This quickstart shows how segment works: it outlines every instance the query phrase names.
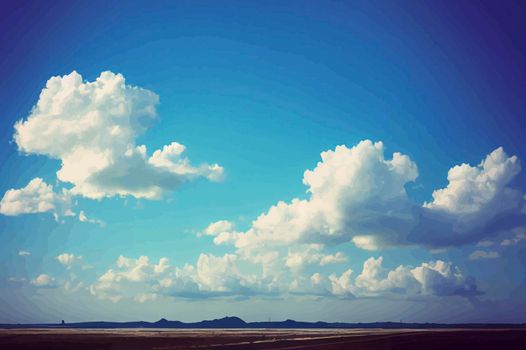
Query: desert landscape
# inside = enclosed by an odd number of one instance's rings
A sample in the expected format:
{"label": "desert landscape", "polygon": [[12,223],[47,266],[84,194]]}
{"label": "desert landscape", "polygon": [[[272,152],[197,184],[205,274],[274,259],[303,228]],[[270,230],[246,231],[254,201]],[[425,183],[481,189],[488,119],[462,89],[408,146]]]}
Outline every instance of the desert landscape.
{"label": "desert landscape", "polygon": [[283,329],[279,330],[257,329],[189,329],[181,330],[159,329],[2,329],[0,333],[0,346],[5,349],[184,349],[493,349],[497,348],[512,349],[522,349],[526,338],[526,330],[518,329],[429,329],[424,330],[404,329],[391,330],[381,329]]}

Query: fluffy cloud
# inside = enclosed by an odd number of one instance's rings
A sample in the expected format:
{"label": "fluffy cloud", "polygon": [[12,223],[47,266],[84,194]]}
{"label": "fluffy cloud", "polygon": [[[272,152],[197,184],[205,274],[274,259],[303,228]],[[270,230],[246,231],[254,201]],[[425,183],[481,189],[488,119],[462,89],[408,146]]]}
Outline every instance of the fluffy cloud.
{"label": "fluffy cloud", "polygon": [[104,227],[105,225],[106,224],[102,221],[97,219],[89,218],[88,218],[83,210],[82,209],[79,213],[78,217],[80,222],[90,223],[100,225],[98,226]]}
{"label": "fluffy cloud", "polygon": [[206,235],[212,236],[216,236],[224,232],[228,232],[233,230],[234,226],[233,223],[227,220],[220,220],[210,224],[204,231],[203,234]]}
{"label": "fluffy cloud", "polygon": [[63,214],[72,214],[69,208],[71,204],[71,198],[66,190],[59,194],[54,192],[52,186],[47,184],[40,178],[34,178],[24,188],[18,189],[11,189],[6,192],[0,202],[0,214],[12,216],[23,214],[51,212],[56,215]]}
{"label": "fluffy cloud", "polygon": [[73,266],[74,263],[80,263],[82,260],[82,256],[75,256],[74,254],[68,253],[62,253],[56,257],[57,261],[61,264],[65,266],[69,269]]}
{"label": "fluffy cloud", "polygon": [[415,279],[419,282],[423,293],[431,293],[437,295],[475,295],[480,294],[473,279],[464,276],[458,267],[454,267],[450,262],[445,262],[438,260],[434,262],[424,263],[422,265],[411,270],[411,273]]}
{"label": "fluffy cloud", "polygon": [[360,295],[374,295],[387,292],[396,293],[401,293],[410,295],[425,294],[445,296],[456,295],[464,295],[464,296],[481,294],[476,287],[475,283],[472,279],[465,277],[458,267],[454,267],[452,264],[439,260],[432,262],[426,262],[414,268],[402,265],[393,270],[386,272],[382,267],[383,257],[376,258],[371,257],[364,263],[362,273],[356,277],[354,288],[350,290],[355,294]]}
{"label": "fluffy cloud", "polygon": [[[137,259],[132,259],[121,256],[117,259],[116,269],[109,269],[89,288],[92,294],[102,299],[106,299],[116,302],[124,298],[130,298],[143,302],[151,299],[152,294],[198,298],[214,296],[244,295],[257,288],[254,277],[241,274],[237,266],[237,256],[228,253],[219,258],[213,255],[201,254],[195,266],[187,264],[181,268],[168,265],[168,258],[161,258],[158,264],[151,263],[148,257],[142,256]],[[146,299],[145,295],[151,296]]]}
{"label": "fluffy cloud", "polygon": [[474,167],[464,163],[453,167],[449,170],[447,178],[449,182],[446,188],[435,190],[432,195],[433,201],[423,205],[427,208],[441,210],[458,215],[469,215],[475,213],[479,213],[488,207],[489,211],[497,214],[501,211],[507,210],[509,206],[516,206],[517,200],[523,195],[506,187],[509,183],[521,170],[520,162],[516,156],[508,157],[501,146],[489,154],[479,165]]}
{"label": "fluffy cloud", "polygon": [[19,256],[30,256],[31,254],[30,252],[22,250],[21,249],[18,253]]}
{"label": "fluffy cloud", "polygon": [[524,206],[524,194],[516,188],[512,187],[512,181],[521,170],[520,162],[516,156],[508,156],[502,148],[497,148],[476,166],[465,164],[455,166],[448,171],[448,186],[433,192],[433,201],[424,204],[420,213],[419,222],[411,234],[411,239],[416,242],[438,246],[455,245],[476,242],[505,230],[524,225],[526,221],[526,215],[520,211]]}
{"label": "fluffy cloud", "polygon": [[448,175],[449,186],[432,192],[433,200],[422,205],[412,202],[407,195],[405,186],[419,176],[417,166],[408,156],[395,152],[390,159],[385,157],[383,143],[364,140],[351,148],[340,146],[321,154],[321,160],[314,169],[305,171],[303,181],[307,187],[308,197],[304,199],[295,198],[288,202],[281,201],[255,219],[247,232],[232,231],[232,223],[220,233],[214,233],[216,244],[229,243],[234,245],[242,255],[262,254],[272,247],[305,244],[335,245],[350,241],[361,249],[374,250],[387,246],[419,244],[433,248],[477,242],[504,230],[523,225],[526,221],[526,215],[521,211],[525,204],[523,193],[510,185],[521,169],[517,156],[508,156],[501,147],[493,151],[477,167],[464,164],[451,168]]}
{"label": "fluffy cloud", "polygon": [[319,262],[320,258],[319,250],[321,249],[321,245],[311,244],[300,248],[296,250],[289,249],[288,255],[285,259],[285,265],[292,269],[300,269],[306,265],[313,264]]}
{"label": "fluffy cloud", "polygon": [[[201,254],[194,265],[187,264],[182,267],[169,265],[167,258],[161,258],[158,263],[152,263],[146,255],[135,259],[120,256],[117,260],[114,268],[110,268],[90,286],[91,293],[97,297],[115,302],[126,299],[144,302],[161,297],[207,298],[214,297],[248,297],[254,295],[279,295],[296,294],[343,298],[372,297],[391,295],[408,296],[414,295],[469,296],[480,294],[473,280],[465,276],[458,267],[443,261],[426,262],[414,268],[402,265],[391,271],[385,270],[382,266],[382,257],[369,259],[364,262],[362,272],[356,278],[351,269],[344,270],[340,276],[334,273],[328,276],[318,272],[303,273],[290,259],[295,260],[290,255],[285,259],[274,259],[293,271],[286,269],[272,276],[268,275],[262,270],[254,269],[250,262],[239,259],[235,254],[227,254],[220,256]],[[314,252],[318,249],[310,247]]]}
{"label": "fluffy cloud", "polygon": [[[223,168],[218,165],[202,165],[194,167],[184,155],[185,147],[177,142],[166,145],[149,156],[145,145],[136,145],[136,139],[148,129],[156,119],[156,106],[159,100],[158,96],[149,90],[127,85],[122,75],[104,71],[94,82],[84,82],[81,76],[75,71],[68,75],[50,78],[41,93],[38,101],[27,118],[16,123],[14,139],[20,151],[30,154],[44,155],[61,161],[61,167],[57,173],[57,177],[61,182],[73,184],[71,193],[94,199],[118,195],[152,199],[160,198],[165,192],[173,189],[183,182],[202,177],[215,181],[221,178]],[[54,209],[49,205],[31,211],[49,211]]]}
{"label": "fluffy cloud", "polygon": [[151,299],[139,297],[149,292],[152,284],[168,266],[168,259],[160,259],[158,264],[152,264],[147,256],[142,256],[137,259],[133,259],[122,256],[119,256],[116,262],[117,270],[111,269],[107,270],[103,275],[98,278],[97,282],[90,286],[90,293],[101,299],[107,299],[116,302],[124,298],[136,298],[136,300],[144,302]]}
{"label": "fluffy cloud", "polygon": [[340,146],[321,154],[322,161],[312,170],[305,171],[303,181],[308,188],[309,199],[294,199],[289,203],[279,202],[255,220],[249,230],[238,237],[235,243],[239,249],[255,249],[264,243],[281,245],[296,242],[337,244],[351,240],[354,236],[367,235],[381,236],[383,241],[395,243],[400,241],[400,236],[411,228],[414,220],[404,186],[409,182],[414,181],[418,174],[417,167],[408,156],[395,152],[390,159],[384,159],[384,145],[380,142],[374,143],[366,139],[353,147]]}
{"label": "fluffy cloud", "polygon": [[33,285],[40,288],[53,288],[58,287],[54,278],[46,274],[41,274],[29,282]]}
{"label": "fluffy cloud", "polygon": [[212,236],[214,237],[213,241],[215,245],[230,244],[235,243],[242,233],[234,230],[234,224],[227,220],[220,220],[210,224],[204,231],[199,233],[198,236]]}

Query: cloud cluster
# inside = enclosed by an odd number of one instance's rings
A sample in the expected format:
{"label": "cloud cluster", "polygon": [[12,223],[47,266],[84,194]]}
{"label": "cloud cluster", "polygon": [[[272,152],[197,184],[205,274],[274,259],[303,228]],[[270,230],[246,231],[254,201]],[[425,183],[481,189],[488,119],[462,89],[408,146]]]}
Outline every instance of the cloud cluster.
{"label": "cloud cluster", "polygon": [[516,156],[508,157],[501,146],[492,152],[478,165],[474,167],[464,163],[450,169],[447,176],[448,184],[446,188],[435,190],[432,195],[433,201],[429,203],[425,203],[424,207],[437,210],[441,210],[458,215],[480,214],[485,209],[495,214],[507,210],[509,206],[513,206],[522,195],[517,191],[511,189],[505,190],[510,181],[520,172],[521,166]]}
{"label": "cloud cluster", "polygon": [[418,174],[417,166],[408,156],[395,152],[390,160],[384,157],[384,145],[380,142],[374,143],[366,139],[350,149],[342,145],[321,154],[322,159],[313,170],[305,170],[303,182],[308,188],[309,198],[305,199],[296,198],[288,203],[281,201],[259,216],[252,224],[251,228],[235,239],[235,247],[242,249],[253,249],[263,245],[284,245],[296,242],[330,244],[336,244],[348,241],[356,237],[372,235],[381,236],[383,241],[398,242],[401,234],[409,229],[414,222],[410,204],[404,187],[407,183],[415,180]]}
{"label": "cloud cluster", "polygon": [[158,199],[184,182],[200,178],[216,181],[222,178],[223,168],[217,164],[193,166],[188,158],[184,156],[185,146],[174,141],[149,155],[146,146],[136,144],[136,139],[150,127],[157,118],[156,107],[160,98],[151,91],[126,84],[123,75],[105,71],[94,82],[84,82],[81,75],[74,71],[68,75],[51,77],[47,82],[29,116],[15,124],[14,140],[20,151],[29,154],[43,155],[61,161],[61,167],[56,174],[58,180],[65,184],[72,185],[71,189],[61,194],[54,193],[52,187],[46,184],[39,178],[34,178],[24,189],[7,191],[1,203],[0,212],[5,215],[16,215],[28,213],[56,212],[68,201],[69,195],[77,195],[93,199],[115,196],[132,196],[137,198]]}
{"label": "cloud cluster", "polygon": [[[325,249],[351,242],[359,248],[371,250],[397,245],[418,245],[436,248],[453,245],[482,242],[487,247],[489,237],[496,238],[506,229],[511,229],[515,236],[503,242],[504,246],[522,240],[524,195],[511,185],[521,168],[516,156],[508,156],[500,147],[492,152],[476,167],[465,164],[453,167],[449,172],[447,187],[434,191],[432,202],[421,204],[411,202],[404,187],[418,176],[417,166],[408,156],[397,153],[386,159],[383,144],[365,140],[351,148],[341,146],[321,154],[321,160],[314,169],[305,171],[303,183],[308,187],[306,199],[295,198],[288,202],[281,201],[255,219],[246,231],[237,231],[233,222],[222,220],[210,224],[201,235],[213,236],[215,244],[232,244],[240,261],[262,267],[261,277],[256,279],[259,291],[278,291],[284,293],[342,297],[378,296],[387,294],[406,295],[472,296],[480,293],[474,282],[449,262],[439,260],[423,263],[416,267],[401,265],[388,272],[382,266],[382,258],[366,260],[360,274],[356,277],[351,269],[327,275],[315,270],[331,263],[343,263],[347,259],[343,251],[327,254]],[[498,258],[499,252],[477,250],[467,257],[472,260]]]}
{"label": "cloud cluster", "polygon": [[242,295],[257,289],[257,282],[254,276],[241,274],[237,266],[237,256],[229,254],[220,257],[201,253],[195,266],[187,264],[181,268],[169,265],[168,258],[161,258],[157,264],[151,262],[147,256],[142,256],[137,259],[132,259],[121,256],[117,259],[116,268],[107,270],[90,288],[91,295],[116,302],[124,298],[128,298],[144,302],[153,298],[144,297],[155,295],[178,296],[190,298],[197,298],[219,296]]}
{"label": "cloud cluster", "polygon": [[210,236],[214,237],[213,242],[217,245],[227,244],[231,244],[235,242],[242,233],[234,230],[234,224],[227,220],[220,220],[210,224],[203,232],[198,233],[198,236]]}
{"label": "cloud cluster", "polygon": [[[125,297],[142,303],[160,296],[197,297],[272,295],[285,293],[329,296],[342,298],[386,295],[457,295],[470,296],[480,294],[475,283],[449,262],[437,260],[414,267],[403,265],[389,271],[382,268],[383,257],[366,259],[360,274],[355,277],[351,268],[340,273],[324,274],[327,265],[345,263],[348,256],[342,251],[324,249],[351,242],[361,249],[373,250],[388,246],[409,245],[437,247],[480,242],[483,247],[503,231],[515,232],[514,237],[502,241],[501,246],[516,244],[525,238],[526,234],[516,230],[526,225],[526,196],[512,183],[521,169],[518,158],[507,154],[498,147],[477,165],[461,164],[449,169],[446,187],[433,191],[431,201],[422,204],[413,202],[407,195],[406,186],[418,178],[418,167],[409,156],[396,152],[386,157],[384,143],[365,140],[351,147],[341,145],[321,153],[321,159],[314,168],[304,172],[303,183],[307,189],[306,196],[288,201],[280,201],[259,215],[245,231],[237,230],[234,223],[224,219],[210,224],[200,235],[213,237],[215,245],[232,245],[236,251],[222,256],[201,253],[194,265],[171,266],[165,257],[155,263],[145,256],[134,259],[120,256],[113,267],[100,276],[88,289],[94,296],[116,302]],[[94,82],[85,82],[77,72],[49,79],[30,115],[16,124],[14,139],[21,153],[42,155],[60,160],[61,166],[55,175],[64,188],[56,190],[39,178],[33,178],[25,188],[8,190],[0,202],[0,213],[6,215],[49,212],[56,216],[76,215],[71,209],[74,195],[94,199],[116,196],[132,196],[136,198],[159,199],[182,183],[200,178],[216,181],[222,178],[223,168],[216,164],[193,165],[185,155],[185,146],[175,142],[149,152],[146,146],[137,144],[137,140],[155,121],[159,97],[149,90],[127,85],[122,75],[104,71]],[[55,258],[69,269],[83,258],[64,252]],[[38,287],[56,286],[55,279],[43,273],[30,283]],[[498,258],[498,252],[476,250],[468,257],[472,260]],[[78,217],[81,222],[104,223],[88,217],[81,209]],[[68,284],[67,290],[75,290],[84,286]]]}
{"label": "cloud cluster", "polygon": [[245,232],[234,231],[231,223],[220,233],[215,233],[214,243],[218,244],[231,243],[240,251],[248,251],[252,254],[272,246],[283,246],[299,243],[335,245],[350,241],[360,248],[372,250],[387,246],[418,244],[431,247],[439,247],[477,242],[501,231],[522,225],[526,222],[524,194],[510,185],[520,170],[520,164],[516,156],[508,156],[501,147],[493,151],[477,167],[464,164],[451,168],[448,175],[448,187],[433,191],[433,201],[421,205],[410,200],[404,187],[418,177],[418,167],[408,156],[395,152],[390,159],[384,157],[384,145],[365,140],[351,148],[340,146],[321,154],[321,160],[314,169],[305,171],[303,181],[307,187],[308,199],[293,198],[289,203],[281,201],[255,219]]}
{"label": "cloud cluster", "polygon": [[24,188],[18,189],[11,189],[6,192],[0,202],[0,214],[11,216],[23,214],[51,212],[56,215],[71,215],[72,213],[70,209],[71,205],[71,197],[67,191],[63,189],[62,193],[55,193],[52,186],[45,183],[42,179],[37,177],[30,181]]}
{"label": "cloud cluster", "polygon": [[77,256],[71,253],[62,253],[56,257],[57,261],[61,264],[65,266],[69,269],[76,263],[80,264],[81,262],[82,264],[82,256]]}
{"label": "cloud cluster", "polygon": [[[244,273],[240,271],[249,269],[246,261],[241,262],[236,255],[230,254],[219,256],[201,254],[195,266],[187,264],[181,268],[169,264],[167,258],[161,258],[158,263],[152,263],[148,257],[142,256],[137,259],[132,259],[121,256],[117,259],[116,266],[106,271],[90,288],[91,293],[98,298],[117,302],[124,298],[141,302],[155,299],[159,296],[193,298],[228,297],[247,297],[255,295],[278,295],[297,294],[341,298],[349,298],[393,295],[404,296],[428,295],[449,296],[457,295],[470,296],[481,294],[474,281],[463,274],[458,267],[443,261],[426,262],[414,268],[402,265],[391,271],[385,270],[382,266],[383,257],[376,258],[372,257],[365,261],[361,273],[354,278],[352,269],[348,269],[339,275],[334,273],[327,275],[317,272],[312,274],[304,273],[300,270],[294,270],[271,276],[260,273]],[[288,268],[295,268],[289,264],[289,257],[283,261]]]}
{"label": "cloud cluster", "polygon": [[347,270],[340,276],[333,274],[329,277],[333,294],[339,295],[370,296],[378,296],[387,294],[400,295],[427,295],[450,296],[456,295],[469,296],[482,294],[477,288],[474,280],[465,276],[458,267],[454,267],[451,263],[439,260],[432,262],[426,262],[414,268],[402,265],[388,272],[382,267],[383,257],[375,258],[371,257],[364,262],[362,271],[352,283],[353,270]]}
{"label": "cloud cluster", "polygon": [[526,223],[526,216],[523,210],[525,204],[524,195],[519,189],[512,186],[513,180],[522,168],[517,156],[508,156],[502,148],[497,148],[476,166],[465,164],[455,166],[449,170],[447,187],[433,191],[433,201],[425,204],[420,212],[419,222],[411,234],[411,239],[415,242],[438,246],[471,243],[486,239],[503,231],[522,226]]}

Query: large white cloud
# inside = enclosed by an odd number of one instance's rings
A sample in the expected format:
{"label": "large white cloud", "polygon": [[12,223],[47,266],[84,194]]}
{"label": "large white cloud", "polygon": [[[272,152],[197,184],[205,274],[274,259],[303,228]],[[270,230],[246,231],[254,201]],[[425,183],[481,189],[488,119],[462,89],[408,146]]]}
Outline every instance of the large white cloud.
{"label": "large white cloud", "polygon": [[127,85],[122,75],[104,71],[94,82],[84,82],[80,74],[75,71],[68,75],[52,77],[48,81],[31,113],[27,118],[16,123],[14,139],[20,151],[30,154],[38,154],[61,160],[61,169],[56,173],[59,180],[73,185],[71,193],[95,199],[117,195],[153,199],[160,198],[165,192],[173,189],[182,182],[201,177],[214,181],[220,179],[223,170],[218,164],[210,165],[205,164],[194,167],[184,155],[185,147],[177,142],[166,145],[149,156],[145,145],[136,145],[136,139],[148,129],[156,119],[156,106],[159,101],[158,96],[149,90]]}
{"label": "large white cloud", "polygon": [[402,265],[388,272],[382,267],[383,257],[376,258],[372,257],[364,262],[362,272],[352,282],[352,270],[347,270],[339,277],[333,273],[330,277],[332,293],[336,295],[375,296],[390,294],[415,295],[427,295],[450,296],[456,295],[469,296],[480,294],[473,279],[465,276],[458,267],[453,266],[450,262],[446,262],[439,260],[432,262],[425,262],[414,268]]}
{"label": "large white cloud", "polygon": [[52,186],[47,184],[40,178],[34,178],[24,188],[18,189],[11,189],[6,192],[0,202],[0,214],[12,216],[23,214],[49,212],[57,215],[61,214],[72,215],[70,208],[71,204],[71,197],[65,189],[62,193],[55,193]]}
{"label": "large white cloud", "polygon": [[508,156],[501,147],[488,154],[476,167],[465,163],[451,168],[448,173],[448,184],[446,188],[435,190],[432,195],[433,201],[424,203],[421,209],[418,224],[411,233],[409,238],[412,242],[436,246],[456,245],[477,242],[499,234],[511,229],[522,226],[526,223],[526,216],[522,209],[525,204],[523,192],[517,188],[513,187],[513,181],[522,168],[517,156]]}
{"label": "large white cloud", "polygon": [[460,269],[454,266],[449,262],[438,260],[434,262],[425,263],[411,270],[411,274],[421,285],[422,291],[425,293],[430,293],[438,295],[471,295],[480,294],[473,279],[464,276]]}
{"label": "large white cloud", "polygon": [[382,240],[394,243],[400,241],[400,235],[409,230],[414,221],[409,200],[404,186],[409,182],[414,181],[418,174],[417,166],[408,156],[395,152],[390,160],[384,157],[384,145],[380,142],[374,143],[366,139],[353,147],[340,146],[321,154],[322,161],[312,170],[305,171],[303,181],[308,188],[309,199],[294,199],[289,203],[279,202],[255,220],[249,230],[237,237],[236,246],[241,249],[259,248],[262,244],[288,244],[294,242],[327,243],[338,243],[348,241],[358,235],[371,235],[382,236]]}
{"label": "large white cloud", "polygon": [[432,195],[433,201],[423,205],[427,208],[446,211],[458,215],[467,215],[480,212],[488,206],[492,212],[505,211],[509,205],[513,206],[522,195],[511,189],[505,190],[507,185],[521,170],[520,162],[516,156],[507,156],[501,146],[492,152],[478,165],[474,167],[464,163],[453,167],[449,170],[447,178],[449,183],[446,188],[435,190]]}
{"label": "large white cloud", "polygon": [[422,205],[411,202],[404,187],[418,177],[417,165],[406,155],[394,153],[391,158],[385,158],[383,143],[365,140],[351,148],[340,146],[321,154],[321,160],[314,169],[305,171],[303,181],[308,188],[307,199],[294,198],[289,202],[281,201],[255,219],[246,232],[238,232],[229,227],[217,234],[214,240],[216,244],[234,243],[240,253],[247,255],[262,254],[271,247],[303,243],[333,245],[351,241],[358,247],[372,251],[387,246],[416,244],[435,247],[472,243],[525,223],[526,215],[521,211],[524,206],[524,193],[512,187],[511,183],[521,169],[517,157],[507,155],[501,147],[490,153],[478,166],[462,165],[453,167],[449,172],[447,187],[433,192],[433,201]]}

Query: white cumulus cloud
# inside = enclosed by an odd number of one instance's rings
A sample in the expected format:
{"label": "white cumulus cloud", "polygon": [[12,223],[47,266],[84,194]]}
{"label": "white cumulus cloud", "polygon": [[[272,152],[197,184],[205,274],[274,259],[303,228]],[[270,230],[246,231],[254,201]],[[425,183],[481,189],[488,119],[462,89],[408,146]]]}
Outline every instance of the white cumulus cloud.
{"label": "white cumulus cloud", "polygon": [[[401,265],[391,271],[382,267],[383,258],[370,258],[365,261],[361,273],[355,277],[351,269],[344,269],[342,273],[328,275],[295,268],[306,262],[297,265],[289,259],[297,259],[289,254],[284,260],[273,255],[272,260],[281,264],[274,272],[281,271],[272,275],[267,274],[264,269],[255,269],[251,262],[240,258],[234,254],[219,256],[208,254],[200,254],[195,265],[187,264],[181,267],[169,265],[167,258],[160,258],[158,263],[151,262],[147,256],[142,256],[136,259],[121,256],[117,259],[116,264],[99,277],[90,287],[91,294],[99,298],[116,302],[125,299],[143,302],[161,297],[190,298],[197,299],[214,297],[248,297],[257,295],[272,296],[285,296],[289,294],[295,294],[342,298],[381,297],[389,295],[402,297],[419,295],[456,296],[472,296],[480,294],[474,280],[468,277],[457,267],[450,262],[438,261],[425,262],[416,267]],[[310,247],[310,252],[318,252],[317,247]],[[260,264],[268,264],[267,260],[261,258]],[[311,267],[316,269],[317,263],[312,262]]]}
{"label": "white cumulus cloud", "polygon": [[467,296],[480,294],[474,281],[470,278],[465,276],[459,268],[452,265],[452,263],[439,260],[430,262],[425,262],[414,268],[407,266],[401,265],[393,270],[385,271],[382,266],[383,258],[380,257],[376,259],[372,257],[364,262],[363,269],[360,275],[357,276],[352,291],[356,295],[376,295],[386,293],[401,293],[409,295],[427,294],[432,295],[446,296],[457,295]]}
{"label": "white cumulus cloud", "polygon": [[501,147],[488,154],[476,167],[465,163],[451,168],[448,173],[448,186],[433,192],[433,201],[424,204],[420,214],[419,223],[412,232],[412,239],[416,242],[438,246],[456,245],[479,242],[507,230],[526,224],[526,215],[520,211],[524,204],[524,194],[517,188],[513,187],[512,181],[522,169],[517,156],[508,156]]}
{"label": "white cumulus cloud", "polygon": [[446,188],[435,190],[432,195],[434,200],[429,203],[425,203],[423,206],[431,209],[440,209],[455,214],[463,215],[479,213],[488,206],[495,215],[501,210],[505,210],[507,205],[514,204],[521,195],[514,191],[506,191],[506,186],[521,170],[520,162],[516,156],[508,156],[501,146],[492,152],[478,165],[474,167],[464,163],[460,165],[455,166],[449,170],[447,178],[449,182]]}
{"label": "white cumulus cloud", "polygon": [[232,231],[234,227],[233,223],[227,220],[220,220],[210,224],[204,231],[202,234],[212,236],[216,236],[224,232],[228,232]]}
{"label": "white cumulus cloud", "polygon": [[101,220],[87,217],[84,211],[82,209],[79,213],[78,217],[80,222],[90,223],[100,225],[98,226],[104,227],[105,225],[106,224],[102,221]]}
{"label": "white cumulus cloud", "polygon": [[[61,182],[72,184],[71,193],[94,199],[113,196],[133,196],[138,198],[157,199],[183,182],[202,177],[215,181],[220,180],[223,170],[218,164],[210,165],[205,164],[194,167],[183,154],[186,147],[176,142],[155,151],[149,156],[145,145],[136,145],[136,139],[148,129],[157,118],[156,109],[160,97],[148,90],[126,84],[123,76],[108,71],[102,73],[94,82],[85,82],[80,74],[75,71],[67,75],[51,77],[41,93],[38,101],[27,118],[16,123],[14,139],[20,151],[30,154],[44,155],[61,161],[61,167],[57,172],[57,177]],[[32,212],[51,211],[52,205],[44,205],[39,208],[33,207]],[[17,212],[6,206],[5,212]]]}
{"label": "white cumulus cloud", "polygon": [[0,213],[4,215],[13,216],[22,214],[50,212],[56,215],[63,214],[67,215],[71,213],[69,209],[71,202],[70,194],[65,190],[61,193],[55,193],[52,185],[46,184],[42,179],[37,177],[30,181],[24,188],[18,189],[11,189],[6,192],[0,202]]}
{"label": "white cumulus cloud", "polygon": [[234,245],[241,249],[255,249],[263,243],[270,244],[286,245],[294,242],[333,244],[348,241],[357,236],[375,235],[383,241],[395,243],[399,242],[402,236],[413,224],[413,216],[404,185],[415,180],[418,174],[417,166],[408,156],[395,152],[390,160],[384,157],[384,145],[380,142],[374,143],[366,139],[353,147],[340,146],[321,154],[321,160],[314,169],[305,171],[303,181],[308,188],[309,199],[294,199],[288,203],[281,201],[254,220],[250,229],[238,237]]}
{"label": "white cumulus cloud", "polygon": [[124,298],[133,299],[141,302],[152,299],[143,296],[161,295],[200,298],[214,296],[242,295],[256,289],[257,284],[254,276],[241,274],[237,266],[237,256],[232,254],[226,254],[222,256],[217,256],[206,254],[200,254],[195,265],[186,264],[183,268],[168,265],[168,258],[161,258],[157,264],[151,262],[147,256],[142,256],[137,259],[133,259],[121,256],[117,259],[116,268],[109,269],[90,286],[90,292],[99,298],[117,302]]}
{"label": "white cumulus cloud", "polygon": [[47,274],[41,274],[29,282],[33,285],[40,288],[53,288],[57,287],[57,285],[55,279]]}
{"label": "white cumulus cloud", "polygon": [[71,268],[72,267],[74,263],[80,263],[82,260],[82,256],[77,256],[71,253],[62,253],[56,257],[57,261],[61,264],[69,268]]}
{"label": "white cumulus cloud", "polygon": [[[383,143],[365,140],[350,148],[343,146],[321,153],[321,160],[314,169],[305,171],[303,181],[307,188],[307,199],[294,198],[290,202],[280,201],[256,218],[245,232],[228,230],[214,234],[216,244],[233,244],[241,254],[250,255],[263,254],[272,247],[306,244],[336,245],[350,241],[360,248],[368,250],[377,250],[383,247],[401,245],[420,245],[436,248],[479,242],[526,223],[526,215],[520,211],[524,206],[524,194],[512,185],[512,181],[520,171],[520,164],[516,156],[508,156],[501,147],[491,152],[477,167],[464,164],[451,168],[448,175],[449,186],[432,192],[433,201],[420,204],[409,199],[404,186],[418,178],[418,167],[407,155],[396,152],[386,159]],[[296,253],[295,262],[299,261]]]}

